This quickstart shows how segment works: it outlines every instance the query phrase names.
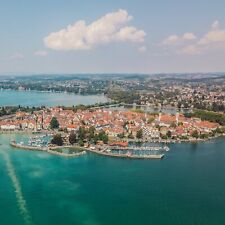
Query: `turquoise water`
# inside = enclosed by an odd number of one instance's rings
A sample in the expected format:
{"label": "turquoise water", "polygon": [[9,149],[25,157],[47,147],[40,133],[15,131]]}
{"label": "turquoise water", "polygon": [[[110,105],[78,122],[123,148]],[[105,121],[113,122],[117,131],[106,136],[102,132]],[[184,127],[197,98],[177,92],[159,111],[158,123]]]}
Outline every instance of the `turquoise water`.
{"label": "turquoise water", "polygon": [[41,105],[50,106],[55,106],[60,105],[69,106],[82,104],[86,105],[98,103],[103,103],[108,101],[106,97],[103,95],[80,95],[61,93],[50,93],[46,92],[28,91],[0,90],[0,106],[16,106],[20,104],[22,106],[43,106]]}
{"label": "turquoise water", "polygon": [[22,137],[17,135],[0,135],[0,219],[0,225],[78,225],[160,225],[225,225],[225,178],[224,174],[225,168],[225,139],[219,139],[204,143],[192,144],[175,144],[170,146],[171,150],[163,160],[134,160],[109,158],[92,154],[88,154],[78,158],[68,159],[39,152],[33,152],[12,149],[8,143],[11,139]]}

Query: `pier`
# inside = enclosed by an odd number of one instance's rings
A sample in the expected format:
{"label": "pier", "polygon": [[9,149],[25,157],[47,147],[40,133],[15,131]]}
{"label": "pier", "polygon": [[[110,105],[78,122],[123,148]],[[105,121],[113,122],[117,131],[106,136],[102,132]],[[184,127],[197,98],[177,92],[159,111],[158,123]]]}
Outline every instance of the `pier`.
{"label": "pier", "polygon": [[122,158],[139,159],[162,159],[164,156],[164,154],[159,154],[155,155],[157,154],[147,155],[138,155],[124,154],[108,153],[110,152],[96,150],[90,149],[89,150],[89,151],[100,155],[111,157]]}
{"label": "pier", "polygon": [[166,147],[153,146],[149,146],[135,147],[137,146],[129,147],[118,147],[117,146],[109,148],[112,150],[122,150],[133,151],[131,150],[140,151],[161,151],[159,150],[164,151],[162,150],[166,151],[169,151],[169,147],[165,146]]}
{"label": "pier", "polygon": [[[66,153],[55,151],[53,150],[56,149],[60,149],[60,148],[56,148],[52,147],[53,148],[45,147],[38,147],[26,145],[17,144],[15,141],[11,141],[13,142],[10,142],[10,145],[15,148],[19,148],[19,149],[35,151],[42,151],[55,155],[66,157],[76,157],[86,154],[86,151],[84,150],[80,152],[68,154]],[[63,148],[67,148],[62,146],[61,148]]]}
{"label": "pier", "polygon": [[69,154],[61,152],[55,151],[53,151],[58,149],[65,148],[76,148],[76,146],[66,146],[46,147],[39,147],[26,145],[15,143],[17,142],[13,141],[9,143],[12,147],[21,149],[26,150],[37,151],[41,151],[56,155],[66,157],[77,157],[86,154],[87,151],[97,154],[110,157],[122,158],[139,159],[162,159],[164,156],[164,154],[160,154],[142,155],[136,155],[128,153],[129,154],[122,154],[107,152],[106,150],[108,149],[102,150],[97,150],[89,148],[80,148],[81,150],[81,152]]}

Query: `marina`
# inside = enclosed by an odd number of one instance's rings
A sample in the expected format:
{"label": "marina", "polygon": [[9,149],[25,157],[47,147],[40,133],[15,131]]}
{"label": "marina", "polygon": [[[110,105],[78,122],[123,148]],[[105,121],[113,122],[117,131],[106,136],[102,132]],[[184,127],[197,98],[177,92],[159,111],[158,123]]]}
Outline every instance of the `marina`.
{"label": "marina", "polygon": [[[43,151],[53,154],[66,157],[75,157],[84,155],[87,151],[95,153],[101,155],[113,157],[129,158],[134,159],[161,159],[165,156],[161,152],[165,151],[169,151],[169,147],[168,146],[160,147],[155,146],[149,147],[134,147],[136,146],[123,148],[119,147],[106,147],[97,149],[94,147],[85,147],[80,148],[79,146],[48,146],[49,142],[45,140],[44,142],[41,138],[47,138],[45,137],[47,136],[43,135],[41,136],[29,138],[28,144],[26,144],[22,141],[18,142],[18,143],[15,141],[11,141],[10,145],[15,148],[19,148],[19,149]],[[81,149],[81,151],[73,153],[65,152],[60,151],[60,149],[74,149],[72,148],[77,148]]]}
{"label": "marina", "polygon": [[131,147],[112,147],[111,150],[119,150],[124,151],[122,150],[131,151],[168,151],[170,150],[168,146],[161,147],[159,146],[144,146],[136,147],[138,146],[133,146]]}

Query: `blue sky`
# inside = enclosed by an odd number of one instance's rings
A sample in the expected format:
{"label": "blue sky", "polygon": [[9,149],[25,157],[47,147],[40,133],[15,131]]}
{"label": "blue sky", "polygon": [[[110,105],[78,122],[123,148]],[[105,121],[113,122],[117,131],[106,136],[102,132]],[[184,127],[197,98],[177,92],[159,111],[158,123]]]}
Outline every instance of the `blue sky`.
{"label": "blue sky", "polygon": [[217,0],[212,1],[206,0],[159,0],[155,1],[149,0],[85,0],[81,1],[73,0],[7,0],[0,3],[0,27],[1,33],[0,40],[0,74],[10,73],[138,73],[207,72],[215,71],[216,72],[225,71],[225,1]]}

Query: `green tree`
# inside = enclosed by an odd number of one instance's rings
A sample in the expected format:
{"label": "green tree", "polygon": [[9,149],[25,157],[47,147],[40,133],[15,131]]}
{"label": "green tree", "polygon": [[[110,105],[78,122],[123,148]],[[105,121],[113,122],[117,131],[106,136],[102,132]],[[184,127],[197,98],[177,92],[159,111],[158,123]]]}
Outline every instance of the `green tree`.
{"label": "green tree", "polygon": [[148,120],[148,124],[150,124],[156,119],[154,117],[150,117]]}
{"label": "green tree", "polygon": [[84,146],[84,143],[82,139],[80,139],[78,143],[80,147],[81,146]]}
{"label": "green tree", "polygon": [[109,139],[107,134],[105,134],[102,136],[102,140],[104,144],[107,144]]}
{"label": "green tree", "polygon": [[61,134],[56,134],[55,136],[54,134],[52,141],[51,139],[51,143],[55,145],[62,146],[63,144],[63,140]]}
{"label": "green tree", "polygon": [[206,134],[200,134],[200,138],[203,139],[207,139],[208,137],[208,135]]}
{"label": "green tree", "polygon": [[88,138],[89,142],[91,139],[92,141],[95,135],[95,128],[96,127],[92,126],[88,129]]}
{"label": "green tree", "polygon": [[76,135],[74,131],[72,131],[69,136],[69,141],[71,145],[75,144],[77,140]]}
{"label": "green tree", "polygon": [[128,138],[130,139],[134,139],[134,137],[132,133],[133,132],[129,133]]}
{"label": "green tree", "polygon": [[56,117],[52,117],[50,124],[50,128],[53,129],[58,129],[59,127],[59,123]]}
{"label": "green tree", "polygon": [[100,133],[99,131],[98,139],[102,141],[106,144],[108,143],[108,135],[104,132],[106,131],[101,131]]}
{"label": "green tree", "polygon": [[197,139],[198,137],[199,139],[199,135],[197,130],[196,130],[194,131],[193,131],[191,135],[192,137]]}
{"label": "green tree", "polygon": [[169,139],[168,138],[168,136],[166,135],[161,135],[161,138],[165,140]]}
{"label": "green tree", "polygon": [[78,134],[78,138],[82,140],[84,140],[86,137],[86,131],[84,127],[79,127]]}
{"label": "green tree", "polygon": [[118,137],[121,139],[125,137],[124,131],[123,133],[117,134],[117,138]]}
{"label": "green tree", "polygon": [[141,128],[140,130],[138,130],[136,134],[136,138],[141,139],[143,136],[143,132]]}
{"label": "green tree", "polygon": [[167,135],[168,138],[171,138],[172,134],[170,130],[168,130],[166,135]]}

